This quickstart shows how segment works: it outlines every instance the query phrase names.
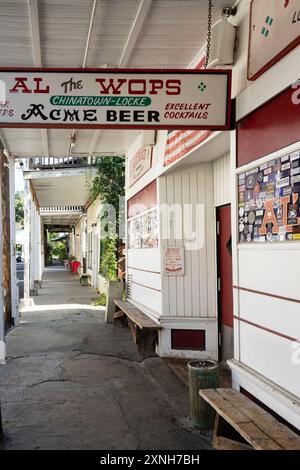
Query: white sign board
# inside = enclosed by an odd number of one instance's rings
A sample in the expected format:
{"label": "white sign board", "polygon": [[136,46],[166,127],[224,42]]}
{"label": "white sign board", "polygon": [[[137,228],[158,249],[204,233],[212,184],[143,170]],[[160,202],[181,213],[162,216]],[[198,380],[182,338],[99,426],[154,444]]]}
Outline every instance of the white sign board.
{"label": "white sign board", "polygon": [[252,0],[251,7],[250,32],[248,66],[248,79],[253,80],[262,74],[294,48],[300,44],[300,0]]}
{"label": "white sign board", "polygon": [[1,69],[0,74],[0,127],[38,127],[47,128],[66,127],[136,129],[206,129],[221,130],[230,128],[231,71],[201,71],[195,70],[159,71],[100,69],[67,69],[60,71],[53,69],[41,69],[17,70]]}
{"label": "white sign board", "polygon": [[130,161],[129,166],[129,188],[151,168],[152,158],[152,153],[153,147],[149,146],[145,146],[147,147],[142,148],[134,155]]}
{"label": "white sign board", "polygon": [[174,246],[172,247],[165,247],[164,250],[164,274],[167,275],[184,275],[184,251],[183,247],[178,247]]}

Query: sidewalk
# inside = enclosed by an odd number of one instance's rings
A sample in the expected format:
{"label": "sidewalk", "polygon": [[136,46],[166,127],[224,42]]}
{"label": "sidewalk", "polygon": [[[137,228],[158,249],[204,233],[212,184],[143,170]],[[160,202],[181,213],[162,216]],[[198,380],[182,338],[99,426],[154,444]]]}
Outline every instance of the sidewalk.
{"label": "sidewalk", "polygon": [[137,353],[136,347],[128,330],[114,327],[104,323],[104,308],[90,306],[91,299],[97,297],[96,291],[90,287],[81,287],[78,279],[62,268],[56,267],[45,270],[43,287],[34,299],[35,307],[30,311],[22,314],[21,325],[9,333],[7,341],[8,351],[7,365],[0,367],[0,390],[5,438],[4,448],[9,449],[170,449],[195,450],[210,447],[210,433],[201,434],[190,428],[188,418],[188,395],[186,387],[159,357],[145,358]]}

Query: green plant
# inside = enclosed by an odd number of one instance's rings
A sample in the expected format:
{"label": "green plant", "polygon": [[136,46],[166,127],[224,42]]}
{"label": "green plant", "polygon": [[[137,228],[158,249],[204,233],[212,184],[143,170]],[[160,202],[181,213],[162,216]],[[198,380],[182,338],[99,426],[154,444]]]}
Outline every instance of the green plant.
{"label": "green plant", "polygon": [[24,195],[23,191],[17,191],[15,195],[15,219],[18,224],[20,224],[20,228],[24,228]]}
{"label": "green plant", "polygon": [[[103,231],[101,235],[100,250],[100,273],[108,280],[113,280],[117,279],[117,258],[118,238],[112,235],[111,228],[113,228],[117,234],[121,217],[120,211],[119,198],[125,195],[125,166],[123,157],[113,157],[106,156],[98,158],[96,162],[97,170],[97,175],[92,181],[90,187],[90,193],[92,198],[100,197],[103,207],[101,218],[103,226]],[[114,207],[116,219],[116,227],[110,227],[114,222],[106,222],[107,216],[107,204]]]}
{"label": "green plant", "polygon": [[114,238],[105,238],[102,243],[103,251],[101,258],[100,269],[101,274],[108,280],[117,280],[117,251],[116,246],[117,240]]}
{"label": "green plant", "polygon": [[106,301],[107,297],[105,293],[101,293],[98,299],[93,300],[92,303],[95,306],[106,306]]}

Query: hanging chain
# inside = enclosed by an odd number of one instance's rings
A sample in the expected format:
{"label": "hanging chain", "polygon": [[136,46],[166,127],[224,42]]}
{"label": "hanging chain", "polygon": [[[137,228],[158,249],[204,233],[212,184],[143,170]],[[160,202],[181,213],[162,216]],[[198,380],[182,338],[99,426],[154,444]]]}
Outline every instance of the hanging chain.
{"label": "hanging chain", "polygon": [[208,0],[208,22],[207,39],[206,58],[204,68],[206,69],[208,65],[210,52],[211,38],[211,33],[212,15],[212,9],[213,7],[212,0]]}

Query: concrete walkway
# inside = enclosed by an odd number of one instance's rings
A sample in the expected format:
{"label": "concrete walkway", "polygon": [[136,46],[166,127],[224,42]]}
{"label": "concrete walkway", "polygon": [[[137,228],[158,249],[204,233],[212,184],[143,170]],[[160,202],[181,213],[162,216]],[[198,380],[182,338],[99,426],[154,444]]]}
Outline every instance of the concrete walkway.
{"label": "concrete walkway", "polygon": [[188,396],[187,389],[166,364],[158,357],[146,358],[138,354],[128,329],[114,327],[104,323],[104,313],[102,307],[91,307],[91,299],[97,297],[96,291],[89,287],[81,287],[78,279],[62,268],[57,267],[45,270],[43,286],[34,300],[35,306],[32,310],[22,314],[21,325],[9,333],[7,340],[8,352],[7,364],[0,367],[0,393],[5,436],[4,449],[179,449],[190,450],[210,447],[210,433],[201,434],[190,427],[188,417]]}

